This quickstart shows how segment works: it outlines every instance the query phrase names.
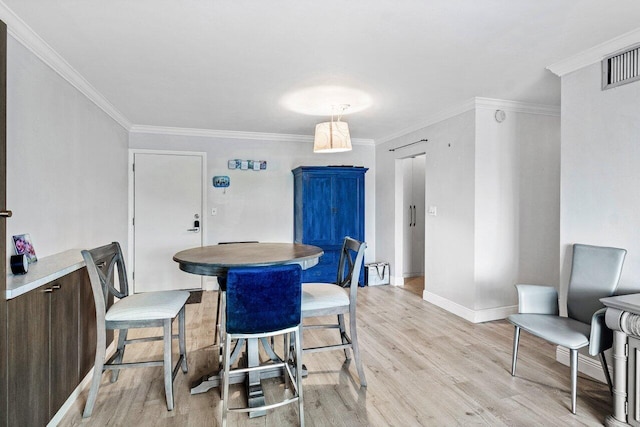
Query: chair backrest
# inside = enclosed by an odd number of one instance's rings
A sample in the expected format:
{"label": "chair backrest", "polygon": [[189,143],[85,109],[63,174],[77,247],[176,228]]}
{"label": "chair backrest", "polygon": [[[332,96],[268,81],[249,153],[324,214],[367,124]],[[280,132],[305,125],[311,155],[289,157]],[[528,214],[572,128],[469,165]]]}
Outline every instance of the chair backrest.
{"label": "chair backrest", "polygon": [[[226,290],[226,277],[222,275],[221,276],[217,276],[217,278],[218,284],[221,290]],[[220,242],[217,244],[222,245],[232,244],[243,243],[260,243],[257,241],[228,241],[224,242]]]}
{"label": "chair backrest", "polygon": [[262,267],[246,267],[229,269],[227,275],[226,304],[226,329],[228,333],[247,334],[270,332],[296,326],[301,323],[301,267],[296,264]]}
{"label": "chair backrest", "polygon": [[574,243],[571,275],[569,283],[567,300],[568,316],[584,323],[590,324],[592,315],[605,306],[600,302],[600,298],[608,297],[613,295],[617,287],[622,270],[626,250],[617,248],[593,246]]}
{"label": "chair backrest", "polygon": [[350,288],[350,299],[355,302],[356,293],[361,270],[364,258],[364,252],[366,248],[366,242],[361,242],[347,236],[344,240],[339,260],[338,267],[336,284],[345,288]]}
{"label": "chair backrest", "polygon": [[[113,243],[90,250],[82,250],[81,252],[87,267],[96,306],[96,312],[102,315],[102,320],[109,305],[110,294],[120,299],[126,297],[129,293],[128,282],[121,248],[118,242]],[[115,271],[117,271],[117,288],[115,287],[116,283]]]}

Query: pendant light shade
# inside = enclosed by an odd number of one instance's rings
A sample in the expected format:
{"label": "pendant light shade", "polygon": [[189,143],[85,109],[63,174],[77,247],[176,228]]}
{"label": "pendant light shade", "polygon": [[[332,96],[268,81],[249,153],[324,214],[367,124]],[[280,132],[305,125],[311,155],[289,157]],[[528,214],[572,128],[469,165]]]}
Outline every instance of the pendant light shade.
{"label": "pendant light shade", "polygon": [[317,124],[315,129],[314,146],[314,153],[332,153],[343,152],[352,150],[351,140],[347,122],[335,121],[330,121]]}

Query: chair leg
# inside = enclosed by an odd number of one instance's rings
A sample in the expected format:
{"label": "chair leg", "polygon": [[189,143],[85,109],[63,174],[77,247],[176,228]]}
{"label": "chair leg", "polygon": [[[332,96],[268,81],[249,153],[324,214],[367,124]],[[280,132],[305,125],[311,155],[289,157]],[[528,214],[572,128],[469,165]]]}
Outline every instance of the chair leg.
{"label": "chair leg", "polygon": [[[344,318],[344,314],[339,314],[338,316],[337,314],[340,334],[340,336],[342,344],[348,344],[346,337],[345,325]],[[350,360],[349,348],[345,348],[344,351],[345,356],[346,360]]]}
{"label": "chair leg", "polygon": [[219,339],[218,341],[220,330],[220,325],[221,303],[221,296],[222,290],[219,288],[217,292],[216,318],[215,323],[214,344],[214,345],[218,343]]}
{"label": "chair leg", "polygon": [[229,338],[227,335],[227,340],[225,340],[224,345],[223,351],[222,382],[222,391],[221,389],[222,397],[222,426],[226,427],[227,423],[228,406],[229,394],[229,383],[230,377],[229,373],[230,367],[230,342],[226,342]]}
{"label": "chair leg", "polygon": [[608,365],[606,361],[606,358],[603,351],[599,353],[599,357],[604,373],[606,380],[610,390],[611,395],[613,395],[613,386],[610,374],[608,369]]}
{"label": "chair leg", "polygon": [[226,301],[226,296],[224,292],[219,291],[218,298],[219,296],[219,314],[220,320],[216,325],[218,332],[218,369],[222,367],[224,346],[226,345],[226,330],[224,326],[226,323],[226,315],[225,311]]}
{"label": "chair leg", "polygon": [[518,348],[520,333],[520,327],[516,326],[515,327],[513,346],[512,363],[511,375],[515,377]]}
{"label": "chair leg", "polygon": [[570,353],[570,358],[571,380],[571,410],[573,414],[576,414],[577,390],[577,383],[578,361],[578,351],[571,348]]}
{"label": "chair leg", "polygon": [[184,305],[179,313],[179,319],[178,317],[179,325],[179,342],[180,356],[182,356],[182,371],[187,374],[188,370],[188,366],[186,347],[186,322],[185,307]]}
{"label": "chair leg", "polygon": [[172,359],[172,319],[165,319],[164,322],[164,364],[163,362],[164,372],[165,392],[168,411],[172,411],[174,406],[173,391]]}
{"label": "chair leg", "polygon": [[[287,363],[289,363],[291,354],[290,353],[290,338],[292,334],[286,333],[288,334],[283,334],[283,358],[282,360]],[[284,376],[285,380],[284,385],[285,389],[289,388],[290,384],[290,380],[289,376],[285,371]]]}
{"label": "chair leg", "polygon": [[367,385],[360,352],[358,341],[356,323],[356,315],[352,312],[349,317],[350,323],[350,332],[352,343],[352,348],[354,355],[356,366],[360,381],[362,387],[366,387]]}
{"label": "chair leg", "polygon": [[102,334],[102,341],[98,336],[97,343],[93,375],[89,392],[85,405],[82,417],[87,418],[91,416],[101,381],[106,354],[105,337],[104,331]]}
{"label": "chair leg", "polygon": [[299,327],[295,333],[295,348],[296,370],[296,382],[298,394],[298,400],[299,422],[300,426],[304,427],[304,407],[303,396],[302,373],[303,368],[302,365],[302,343],[301,339],[302,335],[302,323]]}
{"label": "chair leg", "polygon": [[[127,338],[128,333],[128,329],[120,329],[118,333],[117,355],[113,362],[114,366],[115,365],[122,363],[123,358],[125,349],[125,342]],[[113,369],[111,375],[111,384],[117,381],[119,374],[120,369]]]}

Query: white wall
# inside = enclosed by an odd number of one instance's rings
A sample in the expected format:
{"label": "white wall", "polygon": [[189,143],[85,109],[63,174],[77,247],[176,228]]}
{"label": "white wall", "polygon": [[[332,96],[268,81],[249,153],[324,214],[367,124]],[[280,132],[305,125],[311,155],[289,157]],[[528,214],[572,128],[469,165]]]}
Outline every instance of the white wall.
{"label": "white wall", "polygon": [[625,262],[620,284],[621,289],[640,291],[640,81],[601,92],[600,64],[594,64],[562,77],[562,129],[561,244],[563,297],[566,292],[570,270],[571,252],[570,248],[573,243],[581,243],[625,248],[628,252]]}
{"label": "white wall", "polygon": [[[437,216],[426,216],[425,265],[425,299],[472,321],[480,321],[503,317],[513,311],[517,302],[514,283],[559,283],[559,211],[560,121],[553,109],[533,108],[505,101],[508,120],[498,124],[494,118],[496,101],[486,102],[478,101],[464,112],[378,146],[376,152],[377,223],[376,227],[379,258],[391,261],[396,283],[402,283],[392,263],[397,260],[394,222],[396,216],[405,212],[393,205],[395,198],[394,193],[401,190],[394,181],[401,175],[394,173],[393,166],[397,159],[426,152],[426,207],[437,207]],[[387,150],[422,139],[430,140],[393,152]]]}
{"label": "white wall", "polygon": [[[374,146],[354,145],[352,152],[329,154],[313,154],[311,143],[252,140],[239,140],[199,136],[184,136],[152,133],[132,132],[130,136],[130,149],[144,149],[206,152],[208,164],[207,179],[208,192],[207,201],[208,211],[205,216],[207,223],[207,244],[213,244],[222,241],[256,240],[260,241],[293,242],[293,175],[290,170],[302,165],[355,165],[370,168],[365,177],[365,238],[368,244],[365,261],[372,261],[376,258],[375,219],[375,181]],[[227,166],[228,159],[267,160],[266,171],[230,170]],[[226,175],[230,177],[230,186],[225,190],[211,186],[211,178],[216,175]],[[217,216],[211,216],[211,207],[217,207]]]}
{"label": "white wall", "polygon": [[[13,211],[13,217],[7,220],[7,235],[30,233],[38,258],[74,248],[86,248],[118,240],[127,248],[127,131],[18,42],[11,35],[8,39],[7,100],[7,207]],[[12,242],[8,239],[7,254],[14,254]]]}
{"label": "white wall", "polygon": [[472,309],[474,305],[475,294],[474,271],[474,206],[475,200],[474,189],[475,123],[475,111],[470,111],[429,127],[424,137],[429,139],[426,149],[425,175],[426,179],[425,204],[427,208],[433,206],[437,208],[437,216],[426,216],[425,263],[425,292]]}
{"label": "white wall", "polygon": [[[437,206],[439,216],[426,218],[425,263],[425,289],[446,299],[452,300],[464,305],[473,306],[473,292],[469,292],[469,287],[473,288],[473,215],[475,112],[470,111],[376,146],[376,208],[376,232],[378,247],[378,259],[391,262],[391,271],[395,281],[399,283],[402,276],[402,267],[396,265],[396,241],[395,172],[396,159],[405,158],[426,152],[425,169],[426,182],[425,206]],[[391,152],[390,148],[412,143],[424,138],[430,141],[416,144]],[[406,210],[400,209],[397,214],[403,215]]]}
{"label": "white wall", "polygon": [[513,283],[521,283],[558,285],[559,278],[560,166],[560,119],[557,115],[531,114],[526,112],[508,111],[506,120],[499,124],[494,118],[495,108],[478,108],[476,113],[475,264],[475,282],[477,286],[474,306],[475,310],[508,306],[518,303]]}

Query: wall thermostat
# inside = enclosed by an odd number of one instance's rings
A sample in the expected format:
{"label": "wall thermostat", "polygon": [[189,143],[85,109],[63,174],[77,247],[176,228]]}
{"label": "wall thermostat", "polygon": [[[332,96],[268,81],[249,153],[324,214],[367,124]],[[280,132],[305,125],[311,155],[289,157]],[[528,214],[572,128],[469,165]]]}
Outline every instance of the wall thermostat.
{"label": "wall thermostat", "polygon": [[227,176],[214,176],[213,179],[213,187],[220,188],[224,188],[229,187],[230,183],[230,178]]}

